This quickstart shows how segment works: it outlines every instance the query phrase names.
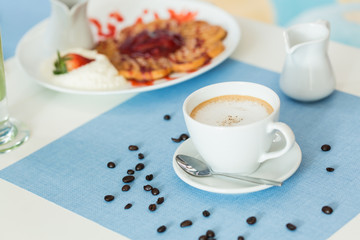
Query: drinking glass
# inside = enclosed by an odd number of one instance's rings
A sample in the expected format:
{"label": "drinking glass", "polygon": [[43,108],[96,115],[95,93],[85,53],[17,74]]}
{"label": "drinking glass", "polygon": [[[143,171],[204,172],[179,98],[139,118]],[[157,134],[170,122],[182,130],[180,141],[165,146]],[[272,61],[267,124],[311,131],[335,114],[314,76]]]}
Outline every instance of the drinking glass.
{"label": "drinking glass", "polygon": [[29,130],[20,122],[15,119],[9,117],[7,109],[6,87],[5,82],[5,73],[4,68],[2,48],[1,39],[1,33],[0,36],[0,153],[4,153],[10,151],[24,143],[28,139],[29,135]]}

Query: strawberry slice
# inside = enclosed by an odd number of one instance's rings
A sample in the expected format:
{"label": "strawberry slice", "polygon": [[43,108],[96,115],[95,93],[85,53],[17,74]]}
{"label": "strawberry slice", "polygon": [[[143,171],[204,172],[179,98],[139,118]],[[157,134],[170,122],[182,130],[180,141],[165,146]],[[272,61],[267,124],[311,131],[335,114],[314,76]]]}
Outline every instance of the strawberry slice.
{"label": "strawberry slice", "polygon": [[55,68],[56,69],[52,72],[56,75],[63,74],[71,71],[89,63],[95,60],[87,58],[75,53],[69,53],[63,56],[61,56],[59,51],[58,50],[57,55],[58,57],[54,64]]}

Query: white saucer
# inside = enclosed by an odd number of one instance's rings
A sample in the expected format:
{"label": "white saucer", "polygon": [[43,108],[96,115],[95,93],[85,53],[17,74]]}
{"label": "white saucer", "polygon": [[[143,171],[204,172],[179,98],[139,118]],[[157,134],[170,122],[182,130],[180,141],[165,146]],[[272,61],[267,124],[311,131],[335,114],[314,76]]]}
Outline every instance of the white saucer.
{"label": "white saucer", "polygon": [[[268,185],[258,185],[241,181],[216,176],[212,177],[193,177],[183,171],[176,162],[175,156],[179,154],[189,155],[197,158],[202,159],[200,155],[195,148],[190,138],[182,143],[175,152],[173,158],[173,168],[178,177],[186,183],[196,188],[206,191],[225,194],[235,194],[255,192],[272,187]],[[264,178],[280,181],[284,181],[293,175],[300,165],[302,158],[302,154],[299,146],[296,142],[292,149],[287,153],[281,157],[266,161],[252,174],[249,176]],[[280,147],[283,141],[281,141],[273,144],[271,148],[272,151]]]}

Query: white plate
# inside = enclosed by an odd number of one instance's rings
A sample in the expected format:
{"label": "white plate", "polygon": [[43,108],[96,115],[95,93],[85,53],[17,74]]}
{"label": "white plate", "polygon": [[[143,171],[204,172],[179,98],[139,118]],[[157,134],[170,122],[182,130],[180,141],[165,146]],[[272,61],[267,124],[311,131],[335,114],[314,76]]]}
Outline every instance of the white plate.
{"label": "white plate", "polygon": [[[41,70],[41,64],[48,59],[42,51],[44,46],[46,45],[45,38],[48,20],[43,21],[27,32],[24,37],[20,40],[16,50],[16,56],[24,71],[33,78],[40,84],[56,91],[81,94],[115,94],[130,93],[148,91],[170,86],[193,78],[213,68],[230,56],[237,46],[240,39],[241,33],[240,28],[232,16],[223,10],[211,4],[199,1],[181,0],[103,0],[89,1],[88,10],[88,14],[89,18],[95,18],[101,22],[104,27],[110,20],[114,24],[114,20],[108,17],[110,12],[117,11],[124,17],[124,21],[116,25],[118,30],[135,22],[138,17],[142,17],[145,23],[154,19],[153,13],[156,12],[161,18],[165,18],[169,17],[168,9],[172,9],[178,12],[185,10],[197,12],[196,19],[208,21],[209,23],[219,25],[226,29],[228,34],[224,41],[225,49],[220,55],[212,59],[211,63],[194,72],[181,74],[174,80],[168,80],[162,79],[155,81],[154,85],[149,86],[133,87],[130,83],[119,89],[114,89],[103,91],[82,90],[66,88],[62,86],[58,86],[51,82]],[[94,26],[94,36],[96,31]]]}
{"label": "white plate", "polygon": [[[272,187],[268,185],[259,185],[231,179],[216,176],[206,177],[194,177],[184,172],[178,165],[175,159],[175,155],[182,154],[187,155],[202,159],[200,155],[195,148],[192,142],[191,138],[182,143],[175,152],[173,159],[173,168],[178,177],[186,183],[196,188],[206,191],[225,194],[235,194],[255,192]],[[250,175],[254,177],[265,178],[280,181],[284,181],[293,175],[301,164],[302,154],[299,146],[296,142],[292,149],[287,153],[281,157],[264,162],[257,170],[257,171]],[[274,143],[270,150],[275,150],[281,146],[283,142]]]}

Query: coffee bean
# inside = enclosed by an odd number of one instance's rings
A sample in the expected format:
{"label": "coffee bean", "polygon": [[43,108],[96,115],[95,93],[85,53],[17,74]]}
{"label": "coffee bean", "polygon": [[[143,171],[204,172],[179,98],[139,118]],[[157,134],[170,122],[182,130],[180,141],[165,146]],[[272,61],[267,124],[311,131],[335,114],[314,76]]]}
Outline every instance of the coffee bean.
{"label": "coffee bean", "polygon": [[124,209],[129,209],[133,206],[132,205],[131,203],[127,203],[129,204],[125,205]]}
{"label": "coffee bean", "polygon": [[210,212],[208,210],[204,210],[202,213],[204,217],[209,217],[210,216]]}
{"label": "coffee bean", "polygon": [[172,138],[171,137],[172,141],[177,142],[181,142],[182,140],[186,140],[190,137],[186,134],[181,134],[179,138]]}
{"label": "coffee bean", "polygon": [[290,223],[286,224],[286,226],[289,230],[293,231],[296,230],[296,226]]}
{"label": "coffee bean", "polygon": [[138,159],[144,159],[144,154],[140,153],[138,155]]}
{"label": "coffee bean", "polygon": [[157,232],[162,233],[166,231],[166,226],[163,225],[161,226],[157,229]]}
{"label": "coffee bean", "polygon": [[199,240],[208,240],[208,237],[205,235],[201,235],[199,238]]}
{"label": "coffee bean", "polygon": [[160,205],[161,204],[164,202],[164,197],[160,197],[158,198],[156,203]]}
{"label": "coffee bean", "polygon": [[238,236],[237,240],[244,240],[246,239],[242,236]]}
{"label": "coffee bean", "polygon": [[156,188],[153,188],[151,191],[153,195],[157,195],[161,192]]}
{"label": "coffee bean", "polygon": [[330,214],[332,214],[333,210],[332,208],[328,206],[324,206],[322,209],[322,212],[329,215]]}
{"label": "coffee bean", "polygon": [[186,134],[181,134],[180,139],[182,140],[186,140],[190,137]]}
{"label": "coffee bean", "polygon": [[143,187],[145,191],[150,191],[154,188],[150,185],[146,185]]}
{"label": "coffee bean", "polygon": [[139,149],[138,146],[135,145],[131,145],[127,148],[131,151],[137,151]]}
{"label": "coffee bean", "polygon": [[246,221],[249,225],[251,225],[255,224],[257,220],[256,217],[252,216],[253,217],[249,217]]}
{"label": "coffee bean", "polygon": [[115,197],[112,195],[106,195],[104,198],[104,200],[108,202],[113,201]]}
{"label": "coffee bean", "polygon": [[164,119],[166,120],[170,120],[171,116],[170,118],[170,115],[164,115]]}
{"label": "coffee bean", "polygon": [[145,177],[145,178],[147,181],[151,181],[153,178],[153,174],[150,174]]}
{"label": "coffee bean", "polygon": [[323,151],[327,151],[331,150],[331,146],[327,144],[325,144],[321,146],[321,150]]}
{"label": "coffee bean", "polygon": [[136,165],[135,169],[136,171],[140,171],[144,169],[145,165],[142,163],[140,163]]}
{"label": "coffee bean", "polygon": [[114,162],[108,162],[107,165],[108,168],[115,168],[115,166],[116,166]]}
{"label": "coffee bean", "polygon": [[129,191],[130,190],[130,186],[129,185],[125,185],[122,187],[122,191]]}
{"label": "coffee bean", "polygon": [[180,225],[180,227],[184,228],[182,227],[187,227],[192,225],[192,221],[188,220],[183,221]]}
{"label": "coffee bean", "polygon": [[148,207],[150,211],[155,211],[157,207],[156,208],[156,204],[150,204],[149,207]]}
{"label": "coffee bean", "polygon": [[206,233],[206,236],[210,238],[216,237],[215,236],[215,235],[214,231],[210,230],[209,229]]}
{"label": "coffee bean", "polygon": [[130,175],[123,177],[122,181],[125,183],[129,183],[135,180],[135,177]]}
{"label": "coffee bean", "polygon": [[127,174],[133,175],[135,172],[134,170],[130,169],[128,169],[127,172]]}
{"label": "coffee bean", "polygon": [[325,169],[329,172],[333,172],[335,169],[331,167],[329,167]]}
{"label": "coffee bean", "polygon": [[175,138],[170,138],[173,139],[171,140],[177,143],[182,141],[181,140],[179,137],[179,139]]}

